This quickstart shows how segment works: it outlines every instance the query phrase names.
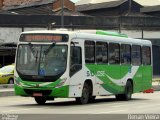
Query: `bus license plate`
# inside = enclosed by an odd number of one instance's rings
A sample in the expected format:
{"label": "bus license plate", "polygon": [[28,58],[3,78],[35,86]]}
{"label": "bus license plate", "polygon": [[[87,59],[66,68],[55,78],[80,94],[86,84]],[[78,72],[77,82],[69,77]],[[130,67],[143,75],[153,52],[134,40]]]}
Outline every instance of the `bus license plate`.
{"label": "bus license plate", "polygon": [[42,97],[43,96],[42,93],[33,93],[33,96],[38,97]]}

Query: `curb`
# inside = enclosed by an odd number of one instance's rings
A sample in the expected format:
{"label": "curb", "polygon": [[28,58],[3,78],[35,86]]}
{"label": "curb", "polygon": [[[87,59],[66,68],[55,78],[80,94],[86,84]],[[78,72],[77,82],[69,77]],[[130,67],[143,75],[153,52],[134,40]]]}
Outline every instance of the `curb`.
{"label": "curb", "polygon": [[14,89],[14,84],[0,84],[0,97],[6,97],[11,96],[15,96]]}
{"label": "curb", "polygon": [[0,89],[13,88],[14,86],[14,84],[0,84]]}
{"label": "curb", "polygon": [[154,85],[153,87],[154,91],[160,91],[160,85]]}
{"label": "curb", "polygon": [[5,92],[1,91],[3,92],[0,91],[0,97],[6,97],[11,96],[15,96],[15,95],[14,91],[3,91]]}

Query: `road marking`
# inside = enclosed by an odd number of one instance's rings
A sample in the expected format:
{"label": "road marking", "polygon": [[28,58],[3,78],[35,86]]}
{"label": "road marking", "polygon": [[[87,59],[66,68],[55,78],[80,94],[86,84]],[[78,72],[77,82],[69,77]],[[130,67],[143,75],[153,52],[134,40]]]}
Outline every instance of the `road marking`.
{"label": "road marking", "polygon": [[114,111],[108,111],[104,112],[92,113],[95,114],[103,114],[114,113],[125,112],[129,110],[116,110]]}
{"label": "road marking", "polygon": [[9,110],[3,111],[0,113],[7,113],[12,112],[25,111],[33,109],[34,109],[36,108],[32,108],[28,109],[23,109],[13,110]]}
{"label": "road marking", "polygon": [[[151,105],[139,106],[135,107],[138,108],[145,108],[148,107],[146,108],[156,106],[160,106],[160,104],[156,104],[156,105],[151,103]],[[149,104],[149,103],[148,102],[148,104]]]}
{"label": "road marking", "polygon": [[36,107],[38,108],[34,108],[22,109],[16,109],[15,111],[15,108],[11,110],[7,110],[0,112],[3,113],[16,112],[28,111],[31,110],[36,109],[40,110],[49,108],[47,107]]}
{"label": "road marking", "polygon": [[125,107],[129,106],[133,106],[137,105],[135,106],[143,105],[147,105],[149,103],[145,103],[135,104],[130,103],[128,104],[122,104],[114,106],[111,107],[117,107],[115,108],[120,107]]}

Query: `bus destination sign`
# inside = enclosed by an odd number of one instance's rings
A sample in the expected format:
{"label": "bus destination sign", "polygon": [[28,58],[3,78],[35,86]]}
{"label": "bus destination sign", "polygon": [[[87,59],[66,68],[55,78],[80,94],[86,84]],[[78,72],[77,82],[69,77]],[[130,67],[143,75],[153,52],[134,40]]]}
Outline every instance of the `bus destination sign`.
{"label": "bus destination sign", "polygon": [[68,40],[68,35],[62,34],[22,34],[20,38],[20,41],[25,42],[67,42]]}

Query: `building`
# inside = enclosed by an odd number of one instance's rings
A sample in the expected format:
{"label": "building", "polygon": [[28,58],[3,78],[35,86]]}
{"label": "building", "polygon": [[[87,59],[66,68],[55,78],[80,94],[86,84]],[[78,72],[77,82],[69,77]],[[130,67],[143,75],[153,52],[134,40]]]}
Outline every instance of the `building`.
{"label": "building", "polygon": [[132,12],[133,13],[140,13],[140,9],[142,6],[137,3],[133,1],[132,6],[128,5],[131,4],[130,1],[126,0],[113,0],[115,1],[101,2],[103,3],[88,4],[76,5],[76,9],[77,11],[88,15],[95,16],[119,16],[126,15]]}
{"label": "building", "polygon": [[155,5],[157,6],[149,6],[141,8],[141,13],[147,14],[147,15],[160,17],[160,5]]}
{"label": "building", "polygon": [[89,1],[84,0],[80,0],[80,1],[76,3],[76,9],[77,11],[88,15],[97,16],[114,16],[131,15],[143,15],[144,17],[143,11],[142,13],[140,9],[144,7],[151,6],[160,5],[160,1],[158,0],[126,0],[87,0]]}
{"label": "building", "polygon": [[[0,0],[1,2],[0,1],[1,10],[5,11],[9,11],[7,12],[11,14],[15,14],[32,15],[60,15],[61,13],[61,0],[13,0],[15,1],[11,0]],[[64,15],[79,15],[79,14],[75,12],[75,4],[69,0],[64,0],[64,4],[63,2],[64,8]]]}

